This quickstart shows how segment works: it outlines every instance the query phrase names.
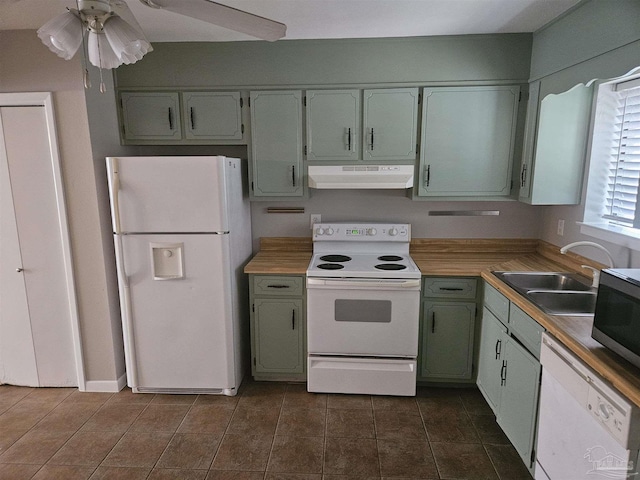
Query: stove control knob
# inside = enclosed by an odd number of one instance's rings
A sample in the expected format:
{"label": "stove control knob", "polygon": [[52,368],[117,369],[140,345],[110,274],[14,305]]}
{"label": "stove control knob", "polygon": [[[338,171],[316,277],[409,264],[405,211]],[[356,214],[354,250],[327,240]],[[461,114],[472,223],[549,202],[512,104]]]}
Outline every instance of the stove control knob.
{"label": "stove control knob", "polygon": [[316,230],[316,235],[320,236],[324,234],[325,232],[323,228],[318,227]]}
{"label": "stove control knob", "polygon": [[368,230],[367,228],[366,234],[370,236],[375,236],[377,234],[377,230],[374,228],[369,228]]}
{"label": "stove control knob", "polygon": [[391,228],[389,231],[389,235],[394,236],[396,236],[398,234],[398,230],[395,228]]}
{"label": "stove control knob", "polygon": [[329,227],[329,228],[326,229],[324,233],[327,235],[333,235],[334,231],[333,229]]}

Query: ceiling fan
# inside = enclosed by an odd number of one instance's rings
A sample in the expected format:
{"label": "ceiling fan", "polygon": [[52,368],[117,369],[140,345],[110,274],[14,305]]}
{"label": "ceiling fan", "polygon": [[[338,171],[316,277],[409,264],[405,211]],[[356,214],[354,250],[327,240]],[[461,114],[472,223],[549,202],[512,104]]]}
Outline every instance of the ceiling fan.
{"label": "ceiling fan", "polygon": [[[112,69],[124,64],[135,63],[153,49],[131,11],[124,0],[76,0],[77,9],[70,9],[46,23],[37,32],[39,37],[47,47],[59,56],[67,60],[73,57],[82,43],[90,62],[101,69]],[[146,6],[183,15],[269,41],[275,41],[285,36],[286,28],[284,24],[209,0],[139,0]],[[13,0],[0,0],[4,2]]]}

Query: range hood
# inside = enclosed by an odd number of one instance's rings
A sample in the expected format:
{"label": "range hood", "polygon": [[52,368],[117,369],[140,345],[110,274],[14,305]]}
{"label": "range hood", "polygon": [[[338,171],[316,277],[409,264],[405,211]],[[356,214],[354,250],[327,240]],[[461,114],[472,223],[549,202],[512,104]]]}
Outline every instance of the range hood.
{"label": "range hood", "polygon": [[407,189],[413,186],[414,165],[362,165],[328,166],[308,166],[308,182],[310,188],[323,189]]}

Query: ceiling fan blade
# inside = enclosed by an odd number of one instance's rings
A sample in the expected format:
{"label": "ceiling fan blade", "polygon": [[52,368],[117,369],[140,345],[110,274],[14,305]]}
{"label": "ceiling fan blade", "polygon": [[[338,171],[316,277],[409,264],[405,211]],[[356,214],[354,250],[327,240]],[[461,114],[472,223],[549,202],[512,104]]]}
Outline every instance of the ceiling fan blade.
{"label": "ceiling fan blade", "polygon": [[200,20],[229,29],[237,31],[268,41],[275,41],[286,36],[286,25],[260,16],[207,0],[139,0],[145,5],[166,10]]}

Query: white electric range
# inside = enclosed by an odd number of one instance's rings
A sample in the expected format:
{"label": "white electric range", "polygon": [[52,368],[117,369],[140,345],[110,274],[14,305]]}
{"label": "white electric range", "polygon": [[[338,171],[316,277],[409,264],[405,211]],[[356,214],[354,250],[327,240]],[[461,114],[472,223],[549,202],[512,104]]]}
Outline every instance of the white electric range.
{"label": "white electric range", "polygon": [[409,224],[376,224],[354,223],[315,224],[313,236],[314,253],[307,274],[308,391],[313,392],[348,393],[415,396],[421,272],[409,255],[411,229]]}

